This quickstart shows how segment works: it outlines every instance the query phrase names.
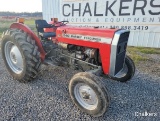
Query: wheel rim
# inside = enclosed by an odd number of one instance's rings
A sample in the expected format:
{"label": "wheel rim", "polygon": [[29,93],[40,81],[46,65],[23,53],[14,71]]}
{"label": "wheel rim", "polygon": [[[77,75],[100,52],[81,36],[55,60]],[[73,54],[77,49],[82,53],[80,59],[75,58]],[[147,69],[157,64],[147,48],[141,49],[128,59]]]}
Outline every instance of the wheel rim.
{"label": "wheel rim", "polygon": [[127,72],[128,72],[128,68],[126,64],[124,64],[123,70],[119,72],[116,76],[117,78],[121,78],[125,76],[126,76]]}
{"label": "wheel rim", "polygon": [[23,70],[23,59],[19,49],[18,48],[15,44],[9,41],[5,44],[5,54],[6,60],[8,64],[8,65],[13,72],[17,74],[20,74]]}
{"label": "wheel rim", "polygon": [[80,105],[84,108],[88,110],[94,110],[98,105],[98,98],[94,90],[89,86],[83,83],[80,83],[76,85],[74,89],[74,94],[76,99]]}

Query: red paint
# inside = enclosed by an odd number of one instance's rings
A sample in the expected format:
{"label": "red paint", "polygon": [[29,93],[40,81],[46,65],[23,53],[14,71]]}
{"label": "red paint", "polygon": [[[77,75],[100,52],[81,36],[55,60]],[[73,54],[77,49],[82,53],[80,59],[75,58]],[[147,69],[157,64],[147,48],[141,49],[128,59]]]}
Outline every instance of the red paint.
{"label": "red paint", "polygon": [[[58,28],[44,28],[44,32],[56,32],[56,29]],[[50,24],[54,24],[52,20],[51,22],[48,23]]]}
{"label": "red paint", "polygon": [[9,27],[12,28],[18,29],[22,30],[31,36],[33,40],[35,40],[37,46],[38,46],[41,56],[41,60],[44,61],[45,57],[45,52],[43,48],[40,40],[35,33],[33,33],[31,29],[25,25],[20,23],[14,23]]}
{"label": "red paint", "polygon": [[[60,42],[77,45],[82,46],[99,49],[101,59],[102,63],[102,67],[104,74],[109,74],[110,62],[111,44],[112,43],[103,43],[88,41],[80,40],[72,38],[64,38],[63,36],[64,32],[67,34],[71,34],[87,36],[103,37],[104,38],[111,39],[113,38],[115,33],[118,30],[112,29],[107,29],[91,28],[81,27],[77,27],[66,25],[62,26],[61,26],[54,29],[44,29],[45,32],[56,32],[56,38],[51,38],[55,41],[52,42],[56,41],[56,43]],[[13,23],[10,28],[15,28],[20,29],[26,32],[35,40],[41,54],[41,59],[44,60],[45,58],[45,51],[44,51],[39,38],[26,26],[22,24],[18,23]],[[49,23],[52,24],[54,23]]]}
{"label": "red paint", "polygon": [[94,48],[100,49],[99,50],[102,63],[102,67],[104,74],[109,74],[110,62],[111,43],[108,44],[104,43],[95,42],[89,41],[79,40],[72,38],[65,38],[63,37],[63,33],[65,30],[66,34],[74,34],[86,36],[90,36],[101,37],[108,38],[112,39],[114,35],[117,30],[113,29],[105,29],[89,28],[81,27],[83,28],[78,27],[68,26],[60,26],[62,27],[58,27],[56,32],[57,36],[57,40],[58,42],[62,42],[66,43],[71,44],[82,46]]}
{"label": "red paint", "polygon": [[54,21],[52,21],[48,23],[51,24],[55,26],[56,27],[50,28],[44,28],[44,32],[56,32],[57,28],[60,26],[62,25],[60,24],[64,24],[60,22],[54,23]]}

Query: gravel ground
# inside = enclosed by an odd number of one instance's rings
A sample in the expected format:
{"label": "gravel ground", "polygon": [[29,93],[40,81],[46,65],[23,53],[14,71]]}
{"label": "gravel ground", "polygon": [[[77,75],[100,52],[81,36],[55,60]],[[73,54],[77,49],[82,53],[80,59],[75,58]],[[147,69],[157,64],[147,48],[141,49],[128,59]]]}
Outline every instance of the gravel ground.
{"label": "gravel ground", "polygon": [[156,78],[157,76],[157,78],[160,77],[160,54],[143,54],[141,53],[142,56],[148,58],[148,60],[146,61],[142,61],[137,64],[137,67],[141,72],[151,75],[151,76]]}
{"label": "gravel ground", "polygon": [[[136,70],[136,73],[132,80],[126,83],[122,83],[115,81],[107,79],[102,78],[106,82],[105,85],[109,92],[111,97],[110,105],[108,110],[103,117],[95,118],[84,113],[77,109],[77,108],[72,102],[69,95],[68,90],[69,79],[78,71],[73,71],[69,69],[59,68],[53,67],[43,66],[42,71],[37,79],[31,82],[27,83],[20,83],[12,78],[5,69],[1,56],[0,57],[0,121],[6,120],[9,121],[34,121],[38,120],[43,121],[58,120],[95,120],[118,121],[140,121],[138,120],[147,121],[160,121],[160,78],[141,73],[139,70]],[[150,116],[145,117],[141,116],[135,116],[135,112],[144,113],[145,111],[149,113],[156,113],[157,116]]]}

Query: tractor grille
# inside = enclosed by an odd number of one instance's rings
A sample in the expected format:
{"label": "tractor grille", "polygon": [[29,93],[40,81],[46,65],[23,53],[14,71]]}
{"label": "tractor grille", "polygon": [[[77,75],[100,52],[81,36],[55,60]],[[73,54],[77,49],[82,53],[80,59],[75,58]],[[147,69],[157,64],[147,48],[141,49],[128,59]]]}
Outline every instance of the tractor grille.
{"label": "tractor grille", "polygon": [[122,34],[121,33],[117,47],[116,59],[115,74],[116,75],[120,70],[121,72],[121,70],[123,67],[125,59],[127,45],[129,34],[129,32],[127,32]]}
{"label": "tractor grille", "polygon": [[126,51],[129,35],[129,31],[123,30],[118,30],[120,31],[116,32],[114,38],[112,42],[111,49],[111,58],[110,63],[111,61],[110,70],[110,75],[113,76],[114,76],[123,69],[123,67],[125,60]]}

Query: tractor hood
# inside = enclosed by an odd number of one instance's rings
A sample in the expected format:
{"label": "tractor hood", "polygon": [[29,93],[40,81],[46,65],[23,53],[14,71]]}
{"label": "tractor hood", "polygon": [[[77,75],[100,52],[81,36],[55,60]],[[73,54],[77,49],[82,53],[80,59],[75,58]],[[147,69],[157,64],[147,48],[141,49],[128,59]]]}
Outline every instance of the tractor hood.
{"label": "tractor hood", "polygon": [[93,28],[94,27],[90,28],[82,27],[66,26],[61,26],[63,27],[59,27],[57,30],[58,36],[61,36],[65,38],[75,39],[88,41],[97,42],[103,43],[110,44],[112,43],[112,39],[114,35],[117,30],[115,29],[109,29]]}

